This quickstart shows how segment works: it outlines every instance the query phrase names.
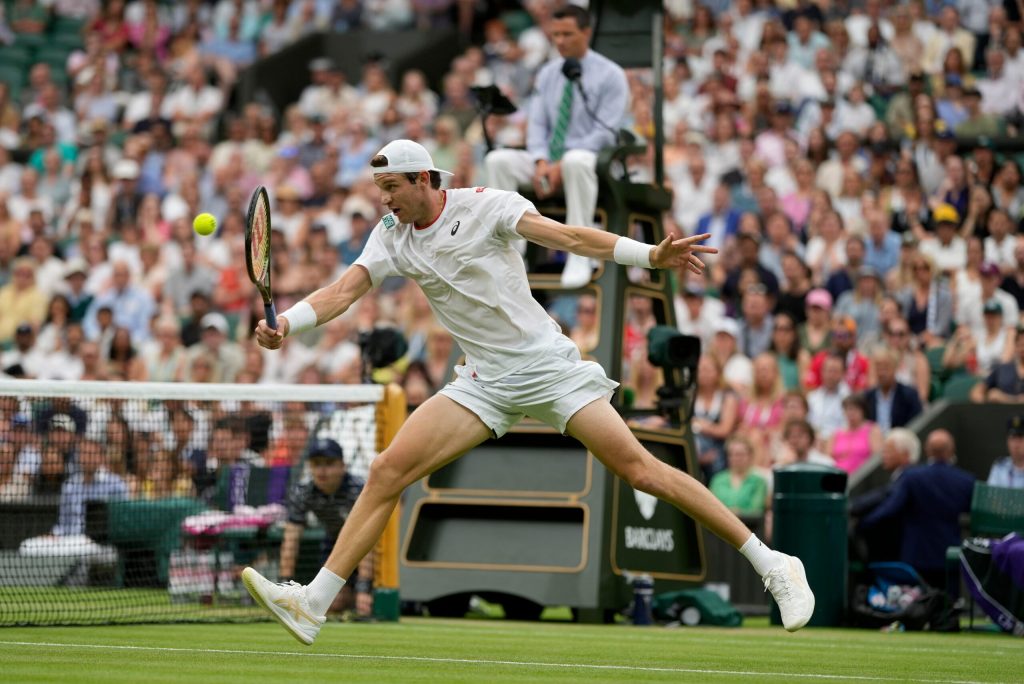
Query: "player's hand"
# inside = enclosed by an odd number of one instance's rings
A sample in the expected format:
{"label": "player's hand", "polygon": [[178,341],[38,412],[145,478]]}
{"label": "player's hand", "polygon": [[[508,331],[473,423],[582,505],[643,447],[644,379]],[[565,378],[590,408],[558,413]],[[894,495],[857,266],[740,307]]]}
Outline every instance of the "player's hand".
{"label": "player's hand", "polygon": [[700,253],[718,254],[717,248],[696,244],[711,237],[709,233],[705,233],[684,238],[676,239],[670,235],[652,249],[651,258],[652,268],[665,269],[682,266],[699,275],[703,273],[705,265],[695,254]]}
{"label": "player's hand", "polygon": [[272,329],[267,325],[266,320],[261,319],[257,325],[255,332],[257,341],[260,346],[269,349],[278,349],[282,346],[283,341],[289,330],[289,324],[287,319],[282,316],[278,316],[277,321],[277,330]]}
{"label": "player's hand", "polygon": [[359,616],[366,617],[370,616],[372,614],[373,604],[373,599],[372,594],[365,592],[360,592],[356,594],[355,606],[356,612]]}

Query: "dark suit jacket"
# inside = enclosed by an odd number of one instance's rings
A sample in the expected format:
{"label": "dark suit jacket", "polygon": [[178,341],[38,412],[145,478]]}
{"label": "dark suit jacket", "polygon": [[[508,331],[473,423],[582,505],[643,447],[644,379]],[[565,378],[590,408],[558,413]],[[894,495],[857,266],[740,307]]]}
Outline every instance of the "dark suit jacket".
{"label": "dark suit jacket", "polygon": [[921,571],[941,571],[945,566],[945,550],[950,546],[958,546],[961,541],[959,517],[962,513],[969,512],[974,484],[974,476],[956,467],[943,463],[934,463],[908,469],[896,482],[889,496],[873,511],[861,521],[861,530],[870,530],[884,524],[896,524],[902,527],[902,539],[899,559]]}
{"label": "dark suit jacket", "polygon": [[[891,427],[904,427],[923,410],[918,391],[902,383],[897,383],[894,392],[891,410]],[[873,387],[864,394],[867,405],[866,419],[877,422],[876,407],[878,396],[878,387]]]}

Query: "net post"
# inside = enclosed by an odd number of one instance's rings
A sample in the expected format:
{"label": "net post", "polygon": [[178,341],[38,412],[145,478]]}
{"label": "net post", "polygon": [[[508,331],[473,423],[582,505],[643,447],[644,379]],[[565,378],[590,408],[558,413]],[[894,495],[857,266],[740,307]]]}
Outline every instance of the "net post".
{"label": "net post", "polygon": [[[393,512],[376,546],[375,581],[374,613],[380,618],[398,620],[399,559],[399,538],[400,502]],[[391,442],[405,420],[407,413],[406,399],[403,389],[395,383],[386,385],[383,399],[377,405],[377,423],[378,453],[384,451]],[[387,604],[387,610],[382,606],[377,604]]]}

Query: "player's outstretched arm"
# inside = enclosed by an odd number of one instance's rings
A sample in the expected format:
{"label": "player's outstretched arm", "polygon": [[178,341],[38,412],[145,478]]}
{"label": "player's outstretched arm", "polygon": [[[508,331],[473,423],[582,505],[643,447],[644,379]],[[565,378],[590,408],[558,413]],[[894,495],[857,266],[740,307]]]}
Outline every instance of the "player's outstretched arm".
{"label": "player's outstretched arm", "polygon": [[284,338],[326,323],[343,313],[373,286],[369,273],[363,266],[353,264],[336,281],[315,291],[288,310],[279,314],[277,330],[271,329],[263,319],[257,324],[256,337],[259,344],[267,349],[277,349],[282,345]]}
{"label": "player's outstretched arm", "polygon": [[538,214],[525,213],[518,223],[515,230],[525,239],[549,248],[567,251],[583,256],[614,261],[623,264],[662,269],[684,266],[695,273],[702,273],[704,265],[696,253],[718,253],[716,248],[696,244],[709,238],[711,234],[701,234],[683,238],[666,237],[659,245],[648,245],[604,231],[582,226],[568,226]]}

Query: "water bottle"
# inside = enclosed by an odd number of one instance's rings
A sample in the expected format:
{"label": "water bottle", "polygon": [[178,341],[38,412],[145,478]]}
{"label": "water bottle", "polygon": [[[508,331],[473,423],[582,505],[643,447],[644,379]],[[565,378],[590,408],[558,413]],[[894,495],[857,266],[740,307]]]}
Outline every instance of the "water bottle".
{"label": "water bottle", "polygon": [[634,577],[632,583],[634,594],[632,612],[634,625],[646,626],[653,624],[652,604],[653,590],[654,584],[653,579],[650,575],[642,574]]}

